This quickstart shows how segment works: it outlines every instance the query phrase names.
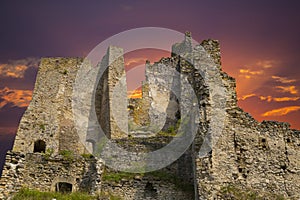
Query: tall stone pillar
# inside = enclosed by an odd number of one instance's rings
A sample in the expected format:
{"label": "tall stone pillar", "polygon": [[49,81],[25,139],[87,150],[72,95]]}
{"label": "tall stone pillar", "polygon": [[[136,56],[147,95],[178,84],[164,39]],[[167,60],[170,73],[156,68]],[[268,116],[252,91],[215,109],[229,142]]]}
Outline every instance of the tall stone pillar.
{"label": "tall stone pillar", "polygon": [[108,137],[113,139],[127,137],[128,133],[128,114],[127,107],[128,103],[127,96],[127,92],[126,75],[124,66],[124,62],[123,49],[114,46],[110,46],[107,51],[107,54],[103,58],[100,64],[101,70],[105,69],[97,88],[95,105],[97,117],[102,129],[107,136]]}

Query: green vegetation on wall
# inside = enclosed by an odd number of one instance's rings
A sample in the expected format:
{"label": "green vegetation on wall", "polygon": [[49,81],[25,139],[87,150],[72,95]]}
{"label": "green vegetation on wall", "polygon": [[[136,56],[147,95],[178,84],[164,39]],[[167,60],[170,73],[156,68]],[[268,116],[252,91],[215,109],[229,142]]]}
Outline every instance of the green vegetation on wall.
{"label": "green vegetation on wall", "polygon": [[55,192],[41,192],[37,190],[26,189],[25,187],[25,189],[21,189],[13,198],[12,200],[50,200],[54,199],[61,200],[94,200],[99,199],[95,196],[91,196],[87,194],[83,193],[76,192],[68,194],[64,194]]}
{"label": "green vegetation on wall", "polygon": [[48,192],[41,192],[41,191],[24,188],[23,188],[11,199],[14,200],[54,200],[52,199],[61,200],[97,200],[101,199],[110,200],[122,200],[122,198],[111,194],[100,194],[93,196],[85,193],[79,192],[68,193]]}
{"label": "green vegetation on wall", "polygon": [[62,155],[65,160],[72,161],[74,160],[74,153],[72,151],[68,150],[62,150],[58,153],[61,155]]}

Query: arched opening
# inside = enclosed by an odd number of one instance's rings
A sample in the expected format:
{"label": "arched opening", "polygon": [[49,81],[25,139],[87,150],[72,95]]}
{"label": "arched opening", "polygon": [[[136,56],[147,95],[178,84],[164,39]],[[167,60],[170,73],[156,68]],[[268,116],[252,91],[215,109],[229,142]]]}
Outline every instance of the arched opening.
{"label": "arched opening", "polygon": [[36,152],[41,153],[45,153],[46,147],[46,143],[42,140],[37,140],[36,142],[35,140],[34,147],[34,152],[33,150],[34,154]]}
{"label": "arched opening", "polygon": [[73,185],[69,183],[65,182],[59,182],[58,183],[57,182],[55,186],[55,190],[56,192],[65,193],[71,193],[72,191]]}

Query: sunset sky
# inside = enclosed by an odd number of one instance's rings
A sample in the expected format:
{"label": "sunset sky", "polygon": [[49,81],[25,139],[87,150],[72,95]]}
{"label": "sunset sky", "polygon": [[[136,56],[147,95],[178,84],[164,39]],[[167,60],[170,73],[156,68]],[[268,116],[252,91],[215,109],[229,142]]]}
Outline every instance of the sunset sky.
{"label": "sunset sky", "polygon": [[[113,35],[129,29],[141,27],[162,27],[171,29],[181,32],[190,31],[194,39],[200,42],[205,39],[211,38],[219,40],[221,47],[223,70],[236,79],[240,106],[258,120],[268,120],[287,121],[295,128],[300,129],[300,29],[300,1],[293,0],[281,1],[263,1],[259,0],[245,1],[230,0],[222,1],[210,0],[212,1],[190,0],[185,1],[175,0],[171,1],[155,0],[150,1],[136,0],[126,0],[104,1],[97,0],[85,1],[81,0],[57,1],[13,1],[1,1],[0,6],[0,151],[0,166],[2,165],[4,156],[7,149],[11,148],[18,123],[22,115],[30,101],[40,58],[45,57],[84,57],[100,42]],[[161,56],[167,57],[169,52],[146,50],[148,51],[130,53],[125,56],[126,68],[136,67],[141,76],[135,77],[135,82],[143,81],[143,66],[147,58],[152,62],[157,61]],[[129,88],[135,88],[133,83]]]}

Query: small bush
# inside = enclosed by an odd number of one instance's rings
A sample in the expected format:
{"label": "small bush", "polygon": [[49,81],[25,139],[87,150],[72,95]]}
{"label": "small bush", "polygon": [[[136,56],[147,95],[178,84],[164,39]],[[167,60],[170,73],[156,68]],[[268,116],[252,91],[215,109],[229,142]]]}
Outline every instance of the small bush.
{"label": "small bush", "polygon": [[52,155],[54,151],[52,148],[48,148],[44,154],[45,159],[49,159]]}
{"label": "small bush", "polygon": [[90,159],[94,157],[92,154],[81,154],[82,157],[86,159]]}
{"label": "small bush", "polygon": [[69,72],[66,70],[64,70],[63,73],[65,75]]}
{"label": "small bush", "polygon": [[170,126],[168,129],[169,134],[170,133],[174,133],[176,131],[174,126]]}
{"label": "small bush", "polygon": [[63,150],[58,153],[63,156],[64,159],[70,161],[74,160],[74,155],[72,151],[68,150]]}
{"label": "small bush", "polygon": [[45,124],[40,124],[39,126],[41,130],[45,130]]}

